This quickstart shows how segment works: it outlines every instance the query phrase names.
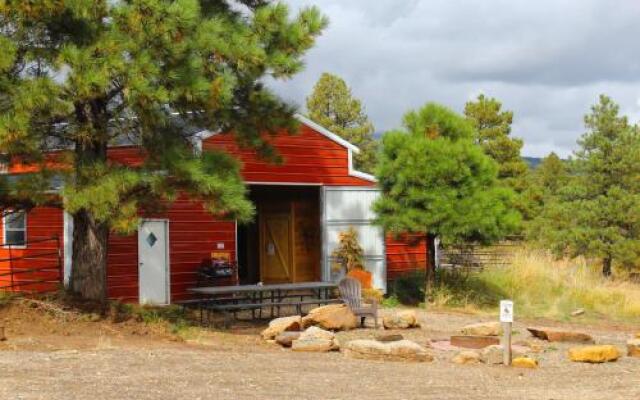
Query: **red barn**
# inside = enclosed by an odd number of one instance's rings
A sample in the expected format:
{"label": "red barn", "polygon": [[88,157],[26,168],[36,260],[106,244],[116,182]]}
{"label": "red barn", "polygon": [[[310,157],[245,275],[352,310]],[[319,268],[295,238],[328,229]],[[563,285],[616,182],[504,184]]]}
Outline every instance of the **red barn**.
{"label": "red barn", "polygon": [[[231,135],[202,134],[198,145],[203,150],[220,149],[237,157],[242,163],[242,175],[250,190],[250,197],[256,206],[257,214],[253,223],[241,225],[234,221],[214,219],[198,201],[182,198],[173,203],[165,214],[142,220],[137,235],[127,236],[111,235],[109,239],[107,277],[109,298],[132,302],[163,304],[188,298],[187,288],[197,285],[196,269],[214,252],[225,252],[238,263],[241,283],[297,282],[335,279],[331,267],[333,261],[331,255],[341,231],[354,226],[364,251],[366,268],[373,274],[374,287],[386,289],[387,282],[402,273],[426,266],[425,241],[418,239],[395,240],[385,236],[380,228],[372,224],[373,214],[370,206],[379,194],[374,177],[353,169],[352,159],[358,148],[302,116],[297,116],[301,124],[298,134],[293,135],[283,132],[269,140],[284,160],[281,164],[275,165],[260,159],[253,150],[239,148]],[[1,243],[17,243],[11,246],[4,244],[0,250],[0,286],[17,290],[48,290],[70,277],[73,226],[69,217],[59,208],[35,208],[27,214],[4,212]],[[134,167],[144,157],[138,147],[120,146],[109,149],[109,158]],[[14,174],[25,173],[29,170],[16,164],[9,166],[8,172]]]}

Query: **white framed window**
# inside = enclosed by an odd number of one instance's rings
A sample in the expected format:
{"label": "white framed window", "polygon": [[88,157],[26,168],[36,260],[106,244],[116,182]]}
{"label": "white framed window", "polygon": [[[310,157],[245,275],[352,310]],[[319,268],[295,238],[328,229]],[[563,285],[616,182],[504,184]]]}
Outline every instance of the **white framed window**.
{"label": "white framed window", "polygon": [[24,211],[16,211],[8,210],[3,213],[3,244],[5,247],[20,248],[25,248],[27,243],[27,213]]}

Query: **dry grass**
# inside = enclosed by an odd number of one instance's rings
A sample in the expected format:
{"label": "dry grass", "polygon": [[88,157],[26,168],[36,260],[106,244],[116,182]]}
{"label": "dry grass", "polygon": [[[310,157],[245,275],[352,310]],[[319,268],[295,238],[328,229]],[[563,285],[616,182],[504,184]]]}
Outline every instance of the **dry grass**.
{"label": "dry grass", "polygon": [[500,299],[509,298],[514,300],[519,315],[527,317],[539,317],[563,320],[569,319],[572,311],[581,308],[585,310],[584,319],[604,318],[617,321],[636,322],[640,321],[640,285],[628,281],[621,277],[617,279],[606,279],[601,276],[599,266],[590,264],[583,259],[569,260],[557,260],[542,251],[520,250],[515,255],[513,265],[508,268],[491,269],[469,276],[461,276],[454,274],[444,274],[434,297],[434,306],[462,308],[469,310],[494,310]]}

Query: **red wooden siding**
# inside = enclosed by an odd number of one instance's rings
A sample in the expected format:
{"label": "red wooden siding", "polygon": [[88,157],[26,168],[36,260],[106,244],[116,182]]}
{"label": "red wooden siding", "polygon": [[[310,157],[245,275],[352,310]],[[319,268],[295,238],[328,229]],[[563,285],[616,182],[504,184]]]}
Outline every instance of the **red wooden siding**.
{"label": "red wooden siding", "polygon": [[[116,146],[108,149],[107,157],[110,162],[134,167],[139,166],[144,162],[145,154],[138,146]],[[22,163],[19,159],[15,158],[9,163],[8,172],[12,174],[32,173],[38,171],[41,165],[37,164],[28,164]],[[63,152],[55,151],[46,155],[45,162],[47,168],[54,170],[63,170],[69,166],[61,160]]]}
{"label": "red wooden siding", "polygon": [[391,236],[387,236],[385,241],[386,247],[387,273],[387,279],[392,280],[406,273],[419,270],[424,270],[427,262],[427,249],[425,237],[420,235],[405,235],[399,238],[395,238]]}
{"label": "red wooden siding", "polygon": [[[152,216],[169,220],[169,247],[171,294],[172,301],[188,298],[187,288],[196,286],[197,281],[196,270],[204,259],[209,258],[212,251],[217,251],[217,243],[224,243],[224,251],[230,251],[233,260],[235,256],[235,222],[217,220],[206,211],[201,202],[196,202],[183,198],[173,203],[165,214]],[[137,234],[129,236],[123,236],[112,234],[109,240],[108,265],[108,298],[132,302],[138,301],[138,241]]]}
{"label": "red wooden siding", "polygon": [[[26,248],[9,248],[0,246],[0,259],[14,258],[14,260],[0,262],[0,274],[4,274],[14,270],[13,281],[15,291],[48,291],[57,289],[62,281],[61,264],[63,257],[62,251],[63,229],[63,214],[60,209],[48,207],[40,207],[33,210],[27,214]],[[0,288],[11,284],[12,276],[0,276]],[[3,229],[0,229],[0,243],[4,243]],[[36,271],[16,272],[30,269],[39,269]],[[59,237],[59,241],[50,239],[55,235]],[[60,259],[57,253],[60,245]]]}
{"label": "red wooden siding", "polygon": [[225,134],[215,135],[205,140],[203,144],[203,149],[215,149],[222,150],[237,157],[242,163],[242,174],[245,181],[267,183],[273,182],[292,183],[305,183],[329,185],[362,186],[370,186],[374,184],[367,180],[349,175],[348,154],[348,149],[302,123],[297,134],[291,136],[284,131],[275,136],[268,139],[270,143],[284,160],[281,165],[275,165],[258,157],[255,151],[241,148],[237,145],[232,134]]}

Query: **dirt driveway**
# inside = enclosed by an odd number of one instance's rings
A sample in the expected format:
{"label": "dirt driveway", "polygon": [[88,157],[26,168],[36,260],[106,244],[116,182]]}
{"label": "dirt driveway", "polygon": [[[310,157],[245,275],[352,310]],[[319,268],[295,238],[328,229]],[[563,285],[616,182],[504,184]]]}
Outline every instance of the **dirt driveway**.
{"label": "dirt driveway", "polygon": [[[0,353],[0,399],[92,399],[429,399],[533,399],[538,400],[587,399],[640,399],[640,360],[625,357],[614,363],[594,365],[572,363],[566,359],[566,345],[546,345],[545,352],[534,355],[540,359],[541,367],[537,370],[526,370],[483,365],[455,365],[450,360],[452,352],[432,350],[437,360],[430,363],[398,363],[347,359],[340,353],[313,354],[295,353],[260,341],[257,337],[258,327],[247,327],[228,332],[207,333],[195,338],[192,343],[178,343],[165,340],[135,340],[107,335],[96,337],[69,335],[68,347],[63,339],[44,350],[38,343],[46,343],[48,338],[40,334],[29,339],[27,335],[5,342]],[[423,328],[404,332],[405,337],[419,342],[446,337],[465,324],[484,319],[476,316],[446,313],[422,313],[421,317]],[[621,347],[631,333],[630,329],[604,325],[584,328],[594,335],[599,342],[615,344]],[[374,331],[368,329],[339,334],[340,340],[372,336]],[[516,324],[516,340],[529,337],[523,324]]]}

